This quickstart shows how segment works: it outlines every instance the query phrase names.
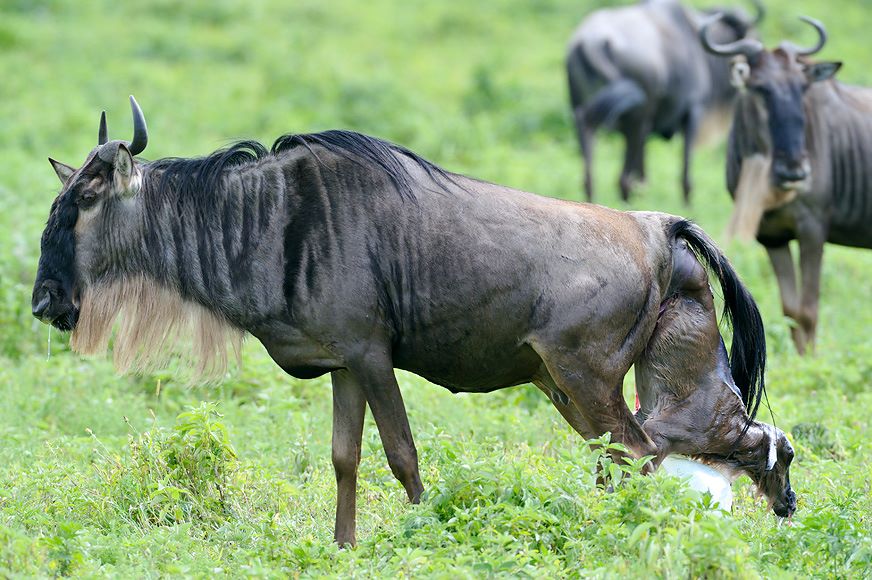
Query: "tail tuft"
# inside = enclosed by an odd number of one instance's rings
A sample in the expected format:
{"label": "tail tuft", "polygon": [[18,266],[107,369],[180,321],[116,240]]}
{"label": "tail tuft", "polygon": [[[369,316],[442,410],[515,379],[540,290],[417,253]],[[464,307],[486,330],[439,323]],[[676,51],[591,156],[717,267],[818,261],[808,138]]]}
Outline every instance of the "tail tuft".
{"label": "tail tuft", "polygon": [[623,114],[644,104],[647,97],[642,89],[635,81],[628,79],[618,79],[601,88],[584,108],[585,114],[585,119],[592,128],[603,126],[609,128],[613,127],[616,122]]}

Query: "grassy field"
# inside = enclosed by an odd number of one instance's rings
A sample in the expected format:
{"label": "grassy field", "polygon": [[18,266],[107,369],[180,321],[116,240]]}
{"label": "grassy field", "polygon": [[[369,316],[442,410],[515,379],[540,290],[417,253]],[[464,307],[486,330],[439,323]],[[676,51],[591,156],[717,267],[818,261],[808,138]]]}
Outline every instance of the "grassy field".
{"label": "grassy field", "polygon": [[[536,388],[520,387],[489,395],[455,396],[410,374],[400,374],[427,491],[421,506],[410,506],[388,469],[374,425],[366,423],[359,493],[359,547],[341,552],[331,542],[335,490],[330,455],[331,394],[328,377],[309,381],[288,379],[251,340],[242,361],[219,386],[187,388],[174,367],[145,376],[117,377],[106,360],[84,360],[68,351],[66,338],[31,319],[29,304],[41,231],[58,186],[46,155],[77,166],[95,144],[99,111],[107,109],[111,136],[130,138],[129,93],[137,95],[151,129],[148,157],[201,155],[243,136],[271,142],[278,134],[340,128],[359,130],[399,142],[451,170],[552,196],[579,200],[580,165],[570,124],[562,63],[564,44],[577,21],[606,0],[492,0],[487,2],[302,0],[108,2],[104,1],[0,0],[0,220],[0,577],[56,576],[112,577],[370,576],[819,577],[855,578],[872,575],[870,412],[872,408],[872,252],[828,247],[825,259],[818,354],[805,360],[794,355],[766,256],[759,245],[730,245],[728,254],[761,305],[770,347],[769,394],[777,424],[789,433],[797,450],[792,476],[799,507],[792,526],[780,525],[740,479],[733,516],[719,517],[671,477],[632,478],[611,495],[595,487],[593,471],[598,456],[573,434]],[[845,60],[841,80],[872,85],[869,4],[864,0],[766,0],[770,10],[762,34],[769,45],[785,36],[810,43],[813,35],[795,18],[802,13],[824,19],[832,38],[821,57]],[[720,240],[731,203],[724,189],[722,141],[699,149],[694,170],[697,191],[692,209],[680,207],[679,143],[654,142],[649,149],[649,184],[638,191],[631,206],[689,215]],[[620,207],[615,186],[622,146],[602,138],[596,160],[599,203]]]}

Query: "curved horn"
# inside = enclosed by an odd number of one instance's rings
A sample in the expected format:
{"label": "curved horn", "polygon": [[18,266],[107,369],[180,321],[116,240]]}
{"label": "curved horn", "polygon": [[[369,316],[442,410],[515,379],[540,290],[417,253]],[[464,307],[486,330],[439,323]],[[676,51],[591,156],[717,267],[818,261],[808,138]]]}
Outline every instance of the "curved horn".
{"label": "curved horn", "polygon": [[703,46],[709,53],[721,56],[733,56],[742,54],[748,57],[755,55],[763,51],[764,47],[757,39],[742,38],[733,42],[724,44],[716,44],[708,38],[710,26],[719,20],[723,18],[723,14],[719,13],[704,23],[700,29],[699,34]]}
{"label": "curved horn", "polygon": [[128,146],[129,152],[133,155],[137,155],[145,149],[148,141],[147,128],[144,116],[141,109],[133,96],[130,94],[130,100],[133,116],[134,132],[133,139]]}
{"label": "curved horn", "polygon": [[760,24],[764,18],[766,14],[766,10],[762,0],[751,0],[754,6],[757,13],[753,21],[752,20],[752,25],[756,26]]}
{"label": "curved horn", "polygon": [[107,126],[106,119],[106,115],[105,111],[102,111],[100,121],[98,136],[98,145],[102,145],[108,142],[108,138]]}
{"label": "curved horn", "polygon": [[816,29],[819,35],[818,42],[814,47],[808,48],[803,48],[789,42],[783,43],[795,51],[798,56],[810,56],[819,52],[825,45],[828,39],[826,30],[822,23],[812,18],[805,16],[800,16],[800,20],[807,23]]}

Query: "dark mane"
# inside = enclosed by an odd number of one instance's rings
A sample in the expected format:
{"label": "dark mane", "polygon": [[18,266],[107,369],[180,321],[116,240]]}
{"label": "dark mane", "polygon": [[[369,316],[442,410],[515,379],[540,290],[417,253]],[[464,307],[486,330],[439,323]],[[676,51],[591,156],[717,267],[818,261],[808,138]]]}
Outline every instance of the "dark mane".
{"label": "dark mane", "polygon": [[149,184],[151,190],[159,196],[182,195],[215,191],[220,185],[226,171],[232,168],[255,163],[262,159],[301,147],[307,148],[320,163],[312,146],[319,146],[343,158],[363,166],[376,168],[384,172],[401,195],[414,200],[411,174],[400,158],[405,157],[417,164],[443,190],[447,181],[456,184],[455,175],[430,162],[404,147],[378,138],[347,130],[329,130],[320,133],[302,134],[287,134],[278,138],[269,150],[259,142],[252,140],[240,141],[204,157],[194,158],[165,158],[147,164],[147,172],[157,172],[160,178]]}

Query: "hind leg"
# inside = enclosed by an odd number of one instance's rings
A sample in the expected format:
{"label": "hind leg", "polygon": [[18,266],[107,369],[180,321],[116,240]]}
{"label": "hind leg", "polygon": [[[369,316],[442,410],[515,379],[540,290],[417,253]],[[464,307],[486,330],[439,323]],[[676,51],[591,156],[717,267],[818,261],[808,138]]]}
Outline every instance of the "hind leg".
{"label": "hind leg", "polygon": [[585,119],[585,114],[583,108],[578,107],[573,110],[577,135],[584,163],[583,171],[584,175],[583,180],[583,186],[587,201],[592,203],[593,199],[593,183],[592,152],[594,141],[594,131],[588,124]]}
{"label": "hind leg", "polygon": [[548,396],[553,405],[572,428],[586,440],[596,438],[597,434],[578,410],[566,394],[560,391],[553,379],[545,372],[541,378],[534,381],[534,384]]}
{"label": "hind leg", "polygon": [[[579,432],[585,431],[594,437],[610,432],[613,441],[624,445],[638,458],[648,455],[657,455],[657,447],[643,430],[625,403],[622,392],[623,377],[629,369],[629,365],[617,372],[584,364],[575,356],[569,356],[560,352],[560,349],[548,350],[540,353],[548,372],[561,392],[565,393],[581,418],[576,420],[571,409],[564,415],[564,409],[558,408],[571,424],[575,421],[580,424],[582,419],[585,426]],[[648,464],[642,472],[648,473],[654,468]],[[615,458],[620,461],[620,454]]]}
{"label": "hind leg", "polygon": [[645,142],[649,129],[649,123],[646,117],[640,114],[634,114],[627,117],[622,124],[622,132],[625,137],[626,148],[623,168],[619,181],[621,195],[624,202],[628,202],[634,178],[644,178],[644,153]]}
{"label": "hind leg", "polygon": [[703,114],[698,108],[693,108],[688,114],[684,127],[683,163],[682,172],[682,185],[685,205],[689,207],[692,190],[691,167],[691,158],[693,149],[697,136],[699,127]]}

